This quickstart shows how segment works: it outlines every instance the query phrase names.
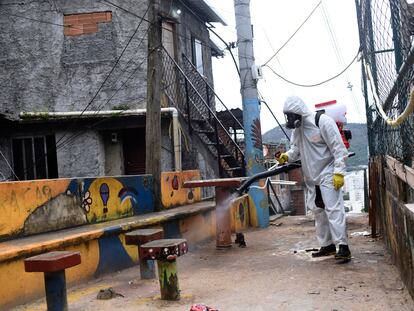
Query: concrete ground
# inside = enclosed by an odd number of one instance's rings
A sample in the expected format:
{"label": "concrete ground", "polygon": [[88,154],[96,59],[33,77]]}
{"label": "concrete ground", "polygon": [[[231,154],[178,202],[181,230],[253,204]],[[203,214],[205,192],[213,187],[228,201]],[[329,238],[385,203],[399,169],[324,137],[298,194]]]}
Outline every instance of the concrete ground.
{"label": "concrete ground", "polygon": [[[227,250],[215,250],[215,241],[210,241],[194,247],[184,256],[178,259],[178,274],[181,291],[181,300],[173,302],[160,300],[158,279],[140,281],[138,267],[130,269],[69,289],[69,310],[176,310],[189,311],[191,304],[204,303],[221,311],[244,310],[254,311],[269,310],[385,310],[414,310],[414,302],[400,280],[396,267],[391,264],[381,239],[373,239],[360,233],[369,231],[366,215],[348,216],[348,229],[353,260],[345,264],[339,264],[331,257],[320,259],[312,259],[311,254],[305,250],[317,246],[312,219],[308,217],[285,217],[277,220],[267,229],[250,230],[245,233],[247,248],[234,247]],[[99,290],[109,287],[123,295],[109,300],[101,300],[95,299]],[[19,307],[13,310],[46,310],[45,301],[40,301]]]}

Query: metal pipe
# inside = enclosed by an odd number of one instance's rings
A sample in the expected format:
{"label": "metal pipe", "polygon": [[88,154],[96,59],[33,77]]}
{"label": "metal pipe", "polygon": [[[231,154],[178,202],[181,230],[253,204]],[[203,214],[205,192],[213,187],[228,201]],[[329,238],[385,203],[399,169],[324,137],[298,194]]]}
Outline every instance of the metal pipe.
{"label": "metal pipe", "polygon": [[252,183],[258,180],[262,179],[282,173],[301,167],[301,164],[297,163],[291,163],[281,166],[279,166],[271,170],[265,171],[252,176],[244,181],[242,185],[237,189],[237,192],[241,195],[245,192],[247,192]]}

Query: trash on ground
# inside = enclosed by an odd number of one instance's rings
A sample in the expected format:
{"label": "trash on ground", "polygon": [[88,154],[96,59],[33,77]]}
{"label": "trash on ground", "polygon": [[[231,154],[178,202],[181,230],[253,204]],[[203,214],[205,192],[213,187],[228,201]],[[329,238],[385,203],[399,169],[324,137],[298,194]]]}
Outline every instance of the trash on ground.
{"label": "trash on ground", "polygon": [[197,304],[192,306],[191,305],[190,311],[219,311],[219,310],[205,305],[203,304]]}
{"label": "trash on ground", "polygon": [[371,234],[367,231],[361,231],[359,232],[354,232],[350,234],[350,235],[354,237],[355,236],[370,236]]}
{"label": "trash on ground", "polygon": [[116,292],[113,288],[109,288],[105,289],[101,289],[98,293],[97,296],[97,299],[104,300],[113,299],[111,298],[119,297],[123,297],[125,296],[121,294]]}

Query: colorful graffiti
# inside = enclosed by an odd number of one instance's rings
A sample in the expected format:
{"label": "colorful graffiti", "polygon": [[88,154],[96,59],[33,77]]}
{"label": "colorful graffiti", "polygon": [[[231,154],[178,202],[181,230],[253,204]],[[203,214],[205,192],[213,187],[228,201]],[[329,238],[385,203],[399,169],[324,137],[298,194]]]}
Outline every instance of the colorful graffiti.
{"label": "colorful graffiti", "polygon": [[138,215],[154,211],[151,176],[146,174],[141,176],[133,176],[89,178],[43,180],[0,183],[0,232],[0,239],[4,239],[52,231],[90,223],[94,223],[117,219],[130,216]]}
{"label": "colorful graffiti", "polygon": [[[62,250],[79,251],[81,255],[82,264],[66,270],[66,274],[68,285],[88,280],[93,277],[99,277],[105,274],[127,268],[137,263],[138,259],[137,247],[132,245],[126,245],[124,233],[114,234],[114,226],[95,230],[92,239],[78,240],[74,241],[74,245],[68,245],[67,240],[68,236],[63,235],[53,240],[47,238],[47,242],[55,245],[56,249]],[[26,256],[30,258],[31,254],[20,255],[24,250],[24,245],[11,242],[3,242],[2,253],[9,252],[11,247],[15,254],[14,258],[0,259],[0,283],[8,285],[0,287],[0,310],[8,310],[13,306],[24,303],[36,298],[44,297],[44,282],[42,273],[25,273],[23,261]],[[185,238],[191,246],[200,241],[213,237],[215,225],[214,210],[178,219],[170,217],[174,220],[162,221],[165,238]],[[202,227],[191,227],[198,231],[196,235],[188,231],[190,224],[202,225]],[[29,245],[38,253],[39,248],[37,244],[41,242],[37,240]],[[118,224],[116,228],[122,231],[122,225]],[[55,232],[46,235],[54,236]],[[112,195],[110,189],[108,197]],[[111,208],[108,202],[108,211]],[[80,234],[73,233],[74,237]],[[148,217],[160,217],[152,215]]]}
{"label": "colorful graffiti", "polygon": [[239,197],[231,201],[230,205],[231,217],[231,224],[232,232],[241,232],[246,229],[247,229],[250,223],[249,210],[249,194],[244,195]]}
{"label": "colorful graffiti", "polygon": [[162,203],[164,208],[169,208],[182,205],[189,204],[196,202],[201,200],[201,188],[183,188],[181,184],[185,181],[194,180],[200,180],[200,172],[197,170],[188,170],[190,171],[172,172],[162,172],[161,177],[161,183]]}

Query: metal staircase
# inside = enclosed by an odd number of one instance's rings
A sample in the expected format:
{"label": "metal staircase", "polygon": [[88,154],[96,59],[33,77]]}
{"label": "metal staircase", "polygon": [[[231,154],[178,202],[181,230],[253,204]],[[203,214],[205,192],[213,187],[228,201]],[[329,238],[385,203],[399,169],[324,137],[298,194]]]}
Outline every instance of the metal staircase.
{"label": "metal staircase", "polygon": [[[180,116],[186,120],[190,135],[197,135],[213,156],[214,156],[218,163],[220,177],[234,177],[245,176],[244,154],[242,149],[239,144],[244,140],[244,132],[243,127],[217,95],[209,83],[197,70],[186,56],[182,54],[182,68],[163,48],[163,88],[166,99],[171,104],[176,107],[179,112]],[[232,127],[227,126],[219,119],[217,111],[217,107],[227,112],[226,115],[231,116],[233,125]]]}

